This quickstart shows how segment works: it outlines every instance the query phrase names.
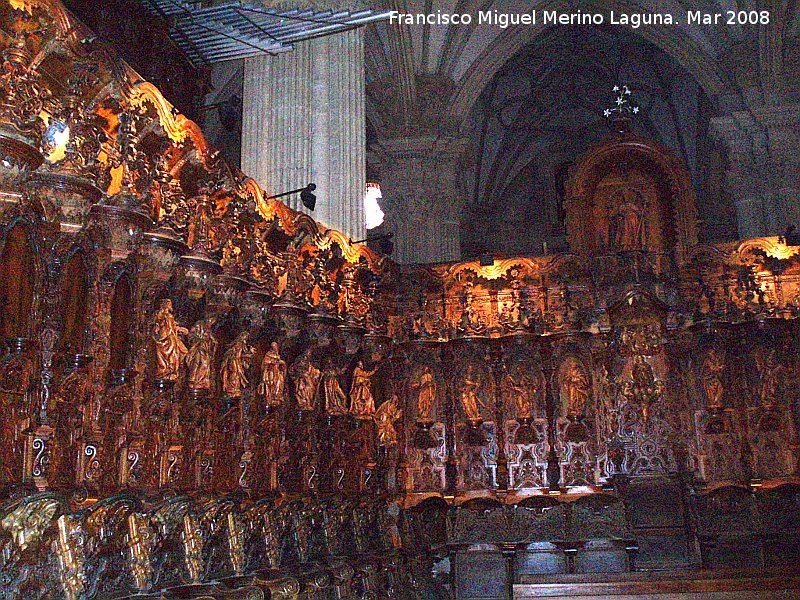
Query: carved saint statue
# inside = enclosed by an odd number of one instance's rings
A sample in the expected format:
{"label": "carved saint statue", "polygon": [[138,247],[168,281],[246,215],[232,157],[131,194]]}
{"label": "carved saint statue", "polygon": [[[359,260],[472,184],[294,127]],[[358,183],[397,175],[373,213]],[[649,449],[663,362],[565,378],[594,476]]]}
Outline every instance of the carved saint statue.
{"label": "carved saint statue", "polygon": [[642,250],[645,246],[644,202],[640,192],[629,188],[625,188],[615,193],[613,199],[618,203],[615,210],[616,222],[616,228],[614,244],[616,249],[625,251]]}
{"label": "carved saint statue", "polygon": [[540,392],[543,388],[543,382],[544,376],[541,370],[536,370],[531,378],[524,374],[517,379],[510,373],[505,376],[504,381],[504,386],[514,402],[515,412],[515,417],[517,420],[524,419],[528,420],[534,417],[535,402]]}
{"label": "carved saint statue", "polygon": [[460,390],[460,400],[468,421],[482,421],[483,417],[478,406],[479,401],[477,397],[477,391],[481,385],[481,380],[479,376],[475,376],[471,363],[467,368]]}
{"label": "carved saint statue", "polygon": [[707,354],[703,362],[701,374],[703,385],[707,400],[707,409],[719,409],[723,407],[723,399],[724,389],[722,380],[722,376],[725,369],[725,358],[721,351],[712,348]]}
{"label": "carved saint statue", "polygon": [[398,441],[397,432],[394,425],[398,420],[402,418],[403,411],[399,407],[399,401],[397,396],[393,396],[390,400],[381,404],[375,412],[373,418],[376,425],[378,446],[385,447],[390,447],[396,445]]}
{"label": "carved saint statue", "polygon": [[579,417],[583,414],[589,395],[589,380],[585,369],[581,363],[574,357],[569,357],[562,365],[559,371],[559,380],[558,378],[561,405],[564,407],[567,417],[575,418]]}
{"label": "carved saint statue", "polygon": [[641,408],[643,420],[648,421],[651,407],[661,396],[664,387],[663,382],[656,379],[654,371],[652,367],[642,355],[637,355],[634,360],[631,370],[631,378],[630,382],[623,386],[623,394],[631,400],[639,404]]}
{"label": "carved saint statue", "polygon": [[348,410],[346,396],[342,389],[338,377],[345,371],[336,368],[332,363],[322,372],[322,383],[325,401],[325,408],[328,415],[335,416],[339,416],[347,414]]}
{"label": "carved saint statue", "polygon": [[631,379],[633,383],[634,389],[639,391],[639,397],[650,393],[649,390],[655,386],[656,381],[653,368],[642,355],[636,355],[633,366],[631,370]]}
{"label": "carved saint statue", "polygon": [[190,332],[192,344],[186,355],[185,360],[187,368],[187,385],[190,389],[203,390],[209,390],[212,386],[212,365],[218,342],[211,331],[212,323],[209,319],[202,319],[193,326]]}
{"label": "carved saint statue", "polygon": [[179,373],[179,368],[188,351],[180,336],[188,334],[188,330],[178,325],[174,317],[171,299],[162,299],[153,320],[152,331],[152,337],[154,341],[156,354],[156,369],[155,376],[156,380],[177,381]]}
{"label": "carved saint statue", "polygon": [[291,370],[293,379],[298,407],[301,411],[310,411],[314,410],[315,398],[320,383],[321,371],[315,366],[311,360],[311,350],[307,349],[301,356],[292,366]]}
{"label": "carved saint statue", "polygon": [[432,371],[428,365],[423,365],[419,380],[412,383],[412,387],[418,389],[417,408],[417,422],[432,422],[432,410],[436,397],[436,387]]}
{"label": "carved saint statue", "polygon": [[362,361],[358,361],[353,373],[350,395],[351,404],[350,413],[357,419],[370,419],[375,412],[375,405],[371,387],[371,378],[377,370],[368,371],[364,369]]}
{"label": "carved saint statue", "polygon": [[286,372],[286,364],[280,356],[278,343],[273,341],[270,346],[269,350],[266,352],[262,361],[262,372],[261,381],[258,387],[258,393],[264,400],[265,407],[275,407],[279,406],[283,403]]}
{"label": "carved saint statue", "polygon": [[224,356],[221,367],[222,390],[225,395],[231,398],[236,398],[240,397],[248,383],[246,372],[249,367],[254,351],[248,343],[249,332],[245,331],[238,335]]}
{"label": "carved saint statue", "polygon": [[784,368],[777,360],[775,350],[761,348],[756,351],[755,356],[756,365],[759,373],[759,382],[758,387],[759,399],[762,405],[767,407],[772,406],[777,402],[780,381]]}

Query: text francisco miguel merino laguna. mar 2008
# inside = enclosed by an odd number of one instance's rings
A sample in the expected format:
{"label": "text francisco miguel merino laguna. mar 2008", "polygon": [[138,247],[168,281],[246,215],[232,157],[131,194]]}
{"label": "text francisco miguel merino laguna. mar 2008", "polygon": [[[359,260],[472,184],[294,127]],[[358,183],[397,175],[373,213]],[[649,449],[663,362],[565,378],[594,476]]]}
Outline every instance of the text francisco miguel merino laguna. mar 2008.
{"label": "text francisco miguel merino laguna. mar 2008", "polygon": [[451,13],[439,11],[424,13],[405,13],[394,11],[389,12],[389,23],[394,25],[445,26],[468,26],[481,25],[505,28],[512,26],[560,25],[564,26],[597,25],[605,24],[627,26],[635,29],[643,26],[702,25],[756,26],[770,24],[770,12],[766,10],[737,11],[731,10],[716,12],[693,10],[678,13],[664,12],[629,13],[610,10],[605,12],[541,10],[532,10],[528,12],[507,13],[494,10],[487,10],[473,13]]}

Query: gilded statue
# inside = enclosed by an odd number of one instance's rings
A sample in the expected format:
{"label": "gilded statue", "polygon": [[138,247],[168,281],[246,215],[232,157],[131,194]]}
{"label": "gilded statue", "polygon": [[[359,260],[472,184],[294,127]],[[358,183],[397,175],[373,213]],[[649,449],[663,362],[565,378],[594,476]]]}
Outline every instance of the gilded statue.
{"label": "gilded statue", "polygon": [[615,249],[625,251],[642,250],[646,243],[644,218],[645,214],[643,198],[640,192],[629,188],[624,188],[614,194],[613,199],[618,201],[615,212],[616,220],[616,229],[614,243]]}
{"label": "gilded statue", "polygon": [[417,404],[417,421],[427,423],[432,422],[432,410],[436,397],[436,387],[432,370],[429,366],[425,365],[422,368],[419,379],[411,384],[413,388],[418,389]]}
{"label": "gilded statue", "polygon": [[34,365],[30,356],[26,353],[20,354],[12,354],[0,367],[0,390],[17,393],[24,393],[29,389],[34,369]]}
{"label": "gilded statue", "polygon": [[772,406],[777,403],[780,379],[784,369],[779,363],[776,357],[776,350],[761,348],[755,352],[755,358],[757,369],[759,374],[758,393],[762,406]]}
{"label": "gilded statue", "polygon": [[376,373],[377,368],[370,371],[364,370],[363,361],[358,361],[353,373],[350,395],[351,404],[350,407],[350,413],[357,419],[370,419],[375,412],[375,403],[371,388],[371,377]]}
{"label": "gilded statue", "polygon": [[338,369],[332,364],[322,372],[322,383],[325,402],[325,408],[328,415],[333,416],[340,416],[348,413],[347,400],[346,396],[340,385],[338,377],[344,372],[344,369]]}
{"label": "gilded statue", "polygon": [[376,425],[377,433],[377,442],[379,447],[391,447],[397,444],[398,438],[395,423],[402,418],[403,411],[399,406],[399,400],[394,394],[390,400],[381,404],[375,412],[373,418]]}
{"label": "gilded statue", "polygon": [[258,388],[258,393],[264,400],[265,407],[276,407],[282,405],[284,398],[284,390],[287,366],[285,362],[280,356],[278,343],[274,341],[270,344],[270,349],[266,352],[262,361],[262,372],[261,381]]}
{"label": "gilded statue", "polygon": [[654,371],[652,367],[642,355],[637,355],[634,360],[631,370],[631,380],[623,386],[622,392],[625,397],[641,406],[643,420],[647,422],[649,418],[651,406],[660,398],[663,392],[664,386],[662,382],[656,379]]}
{"label": "gilded statue", "polygon": [[725,358],[722,352],[717,349],[712,349],[707,353],[702,366],[701,375],[704,389],[706,396],[708,410],[723,408],[723,398],[724,390],[722,378],[725,367]]}
{"label": "gilded statue", "polygon": [[561,404],[565,408],[566,416],[570,418],[577,418],[583,415],[589,395],[589,380],[586,372],[582,364],[575,357],[569,357],[562,365],[559,371],[559,378],[558,380]]}
{"label": "gilded statue", "polygon": [[481,385],[481,381],[480,377],[475,375],[473,367],[470,363],[467,368],[460,390],[460,400],[468,421],[475,422],[482,421],[483,419],[478,406],[479,401],[477,397],[477,392]]}
{"label": "gilded statue", "polygon": [[524,419],[529,420],[533,418],[535,409],[535,402],[543,388],[543,382],[544,376],[541,370],[536,370],[532,378],[522,374],[519,378],[515,378],[511,373],[505,375],[504,382],[504,386],[513,400],[515,409],[515,416],[517,420]]}
{"label": "gilded statue", "polygon": [[180,336],[189,334],[187,329],[178,325],[173,314],[173,308],[171,299],[162,299],[153,320],[152,335],[155,344],[156,358],[156,368],[155,379],[174,382],[178,379],[180,366],[188,352],[186,347]]}
{"label": "gilded statue", "polygon": [[198,321],[191,329],[190,334],[192,344],[187,353],[185,359],[187,370],[187,385],[190,389],[201,390],[209,390],[212,386],[212,368],[214,357],[218,343],[211,330],[213,323],[209,318]]}
{"label": "gilded statue", "polygon": [[314,410],[315,400],[321,377],[321,372],[313,363],[311,359],[311,349],[307,349],[301,356],[292,366],[291,370],[293,379],[298,407],[301,411],[310,411]]}
{"label": "gilded statue", "polygon": [[245,331],[238,335],[222,359],[221,369],[222,389],[224,394],[231,398],[236,398],[241,397],[248,383],[246,372],[250,365],[251,360],[255,350],[248,344],[249,332]]}

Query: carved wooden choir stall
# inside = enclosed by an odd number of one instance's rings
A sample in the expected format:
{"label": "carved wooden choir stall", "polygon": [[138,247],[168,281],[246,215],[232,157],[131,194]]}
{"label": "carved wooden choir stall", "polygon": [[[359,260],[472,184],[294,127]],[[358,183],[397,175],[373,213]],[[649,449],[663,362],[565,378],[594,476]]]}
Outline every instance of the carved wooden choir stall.
{"label": "carved wooden choir stall", "polygon": [[[697,213],[689,175],[667,149],[623,133],[588,152],[570,179],[566,212],[571,254],[403,268],[271,199],[251,179],[219,159],[197,128],[53,0],[3,0],[0,4],[0,282],[0,331],[6,346],[0,364],[0,588],[3,598],[496,598],[559,593],[559,586],[614,583],[619,591],[689,579],[697,591],[797,589],[799,580],[790,567],[800,558],[800,489],[797,475],[800,282],[800,250],[774,237],[711,245],[698,244]],[[652,569],[671,573],[643,580]]]}

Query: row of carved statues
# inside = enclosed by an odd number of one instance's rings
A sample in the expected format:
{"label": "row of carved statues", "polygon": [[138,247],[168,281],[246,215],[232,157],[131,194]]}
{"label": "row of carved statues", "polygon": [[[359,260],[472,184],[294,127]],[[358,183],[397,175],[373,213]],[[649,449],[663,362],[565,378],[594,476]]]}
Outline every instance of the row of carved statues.
{"label": "row of carved statues", "polygon": [[[157,381],[176,382],[184,370],[186,387],[195,391],[207,391],[212,389],[214,381],[213,365],[218,345],[212,331],[213,321],[200,320],[189,330],[178,325],[174,317],[171,299],[161,301],[153,320],[153,338],[156,360],[155,377]],[[310,360],[310,352],[306,351],[293,366],[292,373],[294,380],[298,408],[302,411],[313,410],[318,390],[322,388],[326,413],[333,416],[350,414],[359,419],[371,419],[376,411],[370,380],[377,370],[366,370],[362,360],[353,369],[349,397],[342,389],[338,378],[344,371],[331,366],[320,372]],[[249,384],[248,372],[255,349],[248,344],[249,331],[243,331],[235,339],[223,355],[219,373],[222,394],[228,398],[240,398]],[[287,372],[286,362],[282,359],[278,342],[273,340],[261,359],[260,380],[254,391],[260,403],[268,409],[279,407],[284,403]],[[187,348],[181,335],[189,335],[191,342]]]}
{"label": "row of carved statues", "polygon": [[[712,483],[796,478],[800,413],[797,317],[800,297],[799,250],[776,237],[699,246],[690,183],[670,167],[662,174],[681,191],[674,207],[657,194],[645,200],[660,211],[657,222],[642,220],[643,197],[624,187],[611,194],[616,231],[607,230],[611,255],[589,244],[599,225],[588,211],[569,254],[402,267],[274,200],[215,155],[197,129],[70,17],[55,0],[0,4],[4,73],[0,114],[0,273],[7,284],[0,292],[0,335],[9,341],[0,368],[2,483],[30,483],[41,489],[104,495],[120,489],[286,492],[391,490],[413,494],[602,486],[616,475],[655,476],[689,471]],[[586,159],[587,182],[622,155],[638,169],[647,167],[636,153],[645,150],[667,165],[663,148],[615,140]],[[46,69],[65,74],[66,87],[53,87]],[[69,132],[65,149],[55,142]],[[588,189],[582,201],[597,204]]]}
{"label": "row of carved statues", "polygon": [[615,475],[662,475],[686,470],[711,483],[791,479],[797,475],[798,412],[796,347],[800,340],[793,320],[712,328],[697,332],[668,332],[652,316],[646,296],[630,296],[635,320],[616,318],[610,332],[584,338],[524,336],[455,342],[396,345],[385,338],[364,336],[351,346],[335,337],[337,326],[330,323],[331,335],[311,334],[302,320],[296,334],[281,328],[280,319],[269,310],[259,327],[243,330],[221,325],[219,316],[203,317],[183,328],[170,299],[155,300],[152,316],[131,327],[144,333],[136,338],[144,376],[123,373],[118,380],[104,378],[102,367],[82,354],[59,364],[43,404],[38,355],[30,343],[16,340],[0,363],[0,394],[6,407],[2,430],[5,483],[29,481],[43,489],[86,489],[90,494],[109,493],[118,487],[282,491],[385,489],[413,493],[601,485]]}

